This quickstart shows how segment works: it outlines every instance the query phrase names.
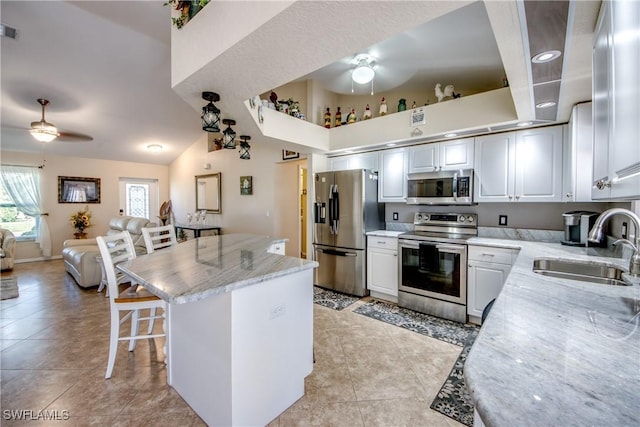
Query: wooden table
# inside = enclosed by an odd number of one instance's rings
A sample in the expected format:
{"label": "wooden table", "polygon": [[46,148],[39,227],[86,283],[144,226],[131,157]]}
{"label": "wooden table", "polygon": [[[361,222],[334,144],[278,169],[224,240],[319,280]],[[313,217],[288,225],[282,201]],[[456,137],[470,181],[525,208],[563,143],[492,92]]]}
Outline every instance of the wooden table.
{"label": "wooden table", "polygon": [[269,253],[269,247],[283,240],[245,234],[231,234],[219,236],[207,236],[190,240],[119,264],[115,267],[168,303],[167,356],[168,364],[167,381],[208,425],[241,426],[266,425],[304,395],[304,380],[313,370],[313,269],[317,266],[316,262]]}
{"label": "wooden table", "polygon": [[207,231],[211,230],[216,232],[216,236],[221,234],[221,228],[217,226],[208,225],[204,224],[176,224],[174,226],[176,230],[176,235],[178,235],[179,230],[183,229],[186,230],[193,230],[195,238],[201,237],[201,231]]}

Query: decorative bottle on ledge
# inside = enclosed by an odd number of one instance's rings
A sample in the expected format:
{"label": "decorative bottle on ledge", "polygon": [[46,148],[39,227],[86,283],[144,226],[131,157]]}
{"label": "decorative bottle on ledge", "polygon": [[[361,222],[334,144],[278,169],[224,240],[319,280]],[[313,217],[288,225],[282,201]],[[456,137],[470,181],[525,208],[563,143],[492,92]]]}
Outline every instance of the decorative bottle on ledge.
{"label": "decorative bottle on ledge", "polygon": [[340,107],[337,107],[337,111],[335,117],[335,125],[333,126],[337,127],[341,126],[342,120],[342,113],[341,115]]}
{"label": "decorative bottle on ledge", "polygon": [[330,108],[328,107],[327,106],[326,111],[324,117],[324,127],[326,128],[330,128],[331,126],[331,117]]}

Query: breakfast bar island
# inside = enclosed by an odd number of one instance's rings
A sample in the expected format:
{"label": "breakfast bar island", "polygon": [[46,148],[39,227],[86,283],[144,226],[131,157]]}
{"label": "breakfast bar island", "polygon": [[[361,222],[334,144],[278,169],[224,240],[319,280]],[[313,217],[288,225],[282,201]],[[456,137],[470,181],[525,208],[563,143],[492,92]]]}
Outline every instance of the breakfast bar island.
{"label": "breakfast bar island", "polygon": [[313,270],[317,262],[270,253],[270,249],[282,240],[247,234],[230,234],[197,238],[120,264],[116,268],[168,303],[167,324],[167,381],[208,425],[239,426],[266,425],[304,395],[304,378],[313,371]]}

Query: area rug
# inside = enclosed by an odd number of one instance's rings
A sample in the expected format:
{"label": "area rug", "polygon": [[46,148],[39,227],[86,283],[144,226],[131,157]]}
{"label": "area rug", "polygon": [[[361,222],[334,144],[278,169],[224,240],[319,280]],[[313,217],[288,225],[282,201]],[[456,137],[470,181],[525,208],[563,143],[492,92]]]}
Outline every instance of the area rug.
{"label": "area rug", "polygon": [[404,328],[446,342],[463,347],[450,373],[430,407],[435,410],[467,426],[473,426],[473,415],[474,407],[466,387],[463,372],[464,363],[471,347],[479,331],[477,326],[455,322],[429,315],[402,308],[395,305],[379,301],[374,301],[357,308],[353,312]]}
{"label": "area rug", "polygon": [[314,286],[314,303],[326,307],[336,310],[342,310],[359,300],[360,298],[326,289]]}
{"label": "area rug", "polygon": [[475,326],[452,321],[406,309],[393,304],[375,300],[353,310],[356,313],[379,320],[443,341],[462,347],[473,333],[479,329]]}

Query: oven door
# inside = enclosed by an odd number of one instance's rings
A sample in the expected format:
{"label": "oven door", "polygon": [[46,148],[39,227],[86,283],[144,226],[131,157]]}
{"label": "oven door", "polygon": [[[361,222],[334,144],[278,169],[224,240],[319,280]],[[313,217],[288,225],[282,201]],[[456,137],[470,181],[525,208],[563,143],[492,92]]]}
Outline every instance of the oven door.
{"label": "oven door", "polygon": [[466,305],[466,279],[467,247],[464,245],[425,241],[401,239],[399,243],[399,249],[401,253],[399,260],[399,290],[415,294]]}

